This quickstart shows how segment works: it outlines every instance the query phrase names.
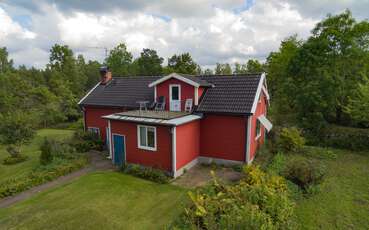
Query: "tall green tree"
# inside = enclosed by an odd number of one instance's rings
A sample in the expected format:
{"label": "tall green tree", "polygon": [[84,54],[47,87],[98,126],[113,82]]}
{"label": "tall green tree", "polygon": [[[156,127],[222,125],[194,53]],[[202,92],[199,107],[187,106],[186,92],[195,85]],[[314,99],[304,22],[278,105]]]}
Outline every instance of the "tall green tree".
{"label": "tall green tree", "polygon": [[123,42],[109,52],[109,56],[107,57],[105,61],[113,73],[114,75],[127,76],[131,74],[130,71],[130,66],[132,63],[133,58],[132,54],[128,51],[126,46]]}
{"label": "tall green tree", "polygon": [[136,74],[141,75],[161,75],[163,71],[162,64],[164,59],[161,57],[159,57],[156,51],[151,49],[144,49],[141,53],[139,58],[137,58],[138,73]]}
{"label": "tall green tree", "polygon": [[223,63],[217,63],[216,66],[215,70],[215,74],[229,75],[232,74],[232,69],[230,65],[231,64],[226,63],[222,64]]}
{"label": "tall green tree", "polygon": [[198,74],[200,69],[199,65],[195,62],[189,53],[185,53],[178,55],[174,55],[168,59],[168,65],[165,71],[166,73],[175,72],[185,74]]}
{"label": "tall green tree", "polygon": [[352,17],[351,12],[347,10],[343,13],[335,16],[330,15],[325,19],[316,25],[312,32],[312,36],[303,44],[290,64],[289,71],[293,78],[294,87],[289,91],[289,98],[295,98],[295,105],[299,114],[305,125],[315,129],[324,124],[324,121],[333,122],[340,124],[348,124],[351,116],[345,112],[345,108],[349,102],[349,100],[368,76],[369,70],[368,66],[369,60],[369,21],[358,22]]}
{"label": "tall green tree", "polygon": [[13,69],[13,60],[8,58],[8,53],[6,47],[2,47],[1,49],[0,47],[0,73],[4,73]]}
{"label": "tall green tree", "polygon": [[258,61],[259,60],[253,59],[249,59],[246,65],[247,73],[260,73],[265,71],[263,64]]}

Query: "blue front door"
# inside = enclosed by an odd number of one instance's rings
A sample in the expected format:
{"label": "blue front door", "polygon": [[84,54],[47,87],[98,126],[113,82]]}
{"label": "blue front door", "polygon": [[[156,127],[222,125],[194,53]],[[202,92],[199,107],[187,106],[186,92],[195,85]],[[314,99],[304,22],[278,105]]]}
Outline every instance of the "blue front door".
{"label": "blue front door", "polygon": [[125,140],[124,136],[118,135],[113,134],[114,152],[114,164],[119,165],[119,166],[123,165],[123,164],[125,160]]}

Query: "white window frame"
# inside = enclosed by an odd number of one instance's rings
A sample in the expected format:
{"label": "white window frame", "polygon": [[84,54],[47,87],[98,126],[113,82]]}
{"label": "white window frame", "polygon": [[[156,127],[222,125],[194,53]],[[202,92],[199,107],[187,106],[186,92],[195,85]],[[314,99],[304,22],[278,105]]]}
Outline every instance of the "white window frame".
{"label": "white window frame", "polygon": [[[157,131],[155,126],[137,125],[137,142],[138,148],[151,151],[157,151]],[[148,144],[148,140],[147,129],[149,128],[153,128],[154,132],[154,147],[147,146],[141,145],[140,131],[141,129],[139,128],[146,128],[146,144]]]}
{"label": "white window frame", "polygon": [[89,127],[88,126],[87,131],[90,132],[96,133],[96,132],[92,131],[94,130],[97,130],[97,133],[98,136],[100,136],[100,129],[97,127]]}

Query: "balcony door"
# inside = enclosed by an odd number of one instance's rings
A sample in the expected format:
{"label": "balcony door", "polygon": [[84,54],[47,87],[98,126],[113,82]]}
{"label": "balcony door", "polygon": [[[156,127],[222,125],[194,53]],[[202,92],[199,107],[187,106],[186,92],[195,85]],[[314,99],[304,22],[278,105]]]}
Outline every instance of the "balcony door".
{"label": "balcony door", "polygon": [[172,84],[174,85],[170,85],[169,90],[169,96],[170,102],[169,100],[170,107],[170,111],[181,111],[181,89],[180,85],[176,85]]}

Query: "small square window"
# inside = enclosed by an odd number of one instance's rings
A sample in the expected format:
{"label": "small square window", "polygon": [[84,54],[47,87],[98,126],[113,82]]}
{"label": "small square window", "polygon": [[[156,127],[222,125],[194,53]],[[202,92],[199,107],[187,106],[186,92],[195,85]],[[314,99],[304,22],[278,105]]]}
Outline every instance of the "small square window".
{"label": "small square window", "polygon": [[256,135],[255,139],[258,139],[261,135],[261,123],[258,119],[256,122]]}
{"label": "small square window", "polygon": [[154,151],[156,151],[156,127],[138,125],[138,129],[137,127],[138,133],[138,148]]}
{"label": "small square window", "polygon": [[91,132],[97,135],[98,137],[100,135],[100,131],[99,128],[95,127],[88,127],[88,132]]}

